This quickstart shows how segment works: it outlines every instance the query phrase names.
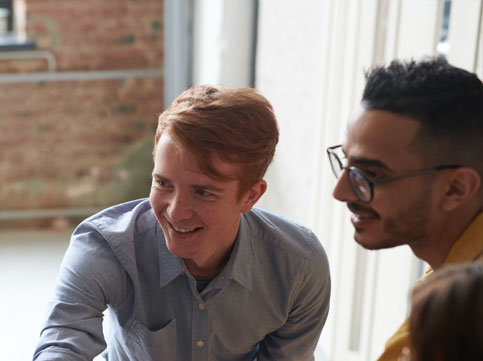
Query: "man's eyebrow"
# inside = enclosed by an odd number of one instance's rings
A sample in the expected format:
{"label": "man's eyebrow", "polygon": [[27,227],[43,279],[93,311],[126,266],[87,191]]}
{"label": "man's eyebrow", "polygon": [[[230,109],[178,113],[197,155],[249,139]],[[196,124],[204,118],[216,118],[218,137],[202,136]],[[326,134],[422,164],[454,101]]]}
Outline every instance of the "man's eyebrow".
{"label": "man's eyebrow", "polygon": [[379,168],[385,170],[391,170],[386,164],[379,160],[375,159],[368,158],[362,157],[350,157],[351,162],[357,165],[362,165],[374,167]]}
{"label": "man's eyebrow", "polygon": [[[223,193],[224,193],[225,190],[224,189],[211,184],[195,184],[191,185],[192,188],[196,188],[214,192]],[[153,178],[160,179],[164,180],[169,181],[169,179],[155,172],[153,172],[152,175]]]}
{"label": "man's eyebrow", "polygon": [[193,184],[192,187],[194,188],[206,190],[214,192],[223,193],[224,191],[224,189],[220,188],[210,184]]}

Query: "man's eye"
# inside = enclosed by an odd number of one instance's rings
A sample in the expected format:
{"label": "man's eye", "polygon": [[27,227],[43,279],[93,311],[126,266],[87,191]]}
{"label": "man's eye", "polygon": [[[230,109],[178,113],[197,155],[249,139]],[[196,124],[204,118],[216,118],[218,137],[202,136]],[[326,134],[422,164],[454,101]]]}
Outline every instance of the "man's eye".
{"label": "man's eye", "polygon": [[160,187],[165,187],[169,186],[169,183],[167,181],[163,180],[158,180],[157,183]]}
{"label": "man's eye", "polygon": [[369,170],[364,170],[364,173],[368,176],[372,178],[373,178],[377,176],[377,173]]}
{"label": "man's eye", "polygon": [[368,170],[364,170],[363,173],[371,179],[374,180],[381,180],[385,178],[381,173],[374,171]]}
{"label": "man's eye", "polygon": [[195,192],[196,194],[200,196],[205,197],[213,196],[213,194],[202,189],[197,189]]}

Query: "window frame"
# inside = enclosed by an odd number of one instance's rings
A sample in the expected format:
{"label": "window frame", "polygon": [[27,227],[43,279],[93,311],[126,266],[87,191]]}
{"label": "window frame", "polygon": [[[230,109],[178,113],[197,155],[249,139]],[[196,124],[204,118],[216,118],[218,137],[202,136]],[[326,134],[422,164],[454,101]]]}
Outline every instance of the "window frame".
{"label": "window frame", "polygon": [[13,32],[14,30],[14,8],[13,4],[14,0],[0,0],[0,8],[9,10],[9,13],[7,17],[7,34]]}

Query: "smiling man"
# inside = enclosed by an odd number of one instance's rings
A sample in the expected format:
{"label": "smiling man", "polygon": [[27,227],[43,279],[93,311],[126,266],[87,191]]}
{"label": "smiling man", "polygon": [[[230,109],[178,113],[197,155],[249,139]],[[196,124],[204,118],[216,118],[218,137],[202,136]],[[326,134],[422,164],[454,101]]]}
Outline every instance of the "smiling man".
{"label": "smiling man", "polygon": [[[407,62],[394,61],[386,67],[376,67],[368,73],[361,104],[349,120],[345,142],[341,145],[328,148],[330,162],[338,181],[333,193],[335,198],[347,204],[355,231],[354,238],[363,247],[373,250],[408,245],[416,256],[429,263],[433,270],[449,264],[481,260],[483,251],[483,189],[482,185],[483,165],[483,85],[476,75],[450,65],[443,58]],[[407,321],[388,342],[384,353],[379,360],[398,360],[408,339]]]}
{"label": "smiling man", "polygon": [[[253,360],[264,361],[313,360],[315,347],[328,314],[330,291],[330,277],[326,255],[318,239],[310,230],[273,213],[254,206],[268,187],[263,177],[273,157],[278,139],[277,123],[270,103],[253,88],[219,88],[200,86],[183,92],[160,117],[155,139],[154,164],[150,197],[112,207],[83,221],[75,231],[61,267],[54,298],[34,356],[34,360],[90,360],[104,350],[108,360],[125,361]],[[110,316],[110,334],[106,343],[102,330],[102,316],[107,308]]]}

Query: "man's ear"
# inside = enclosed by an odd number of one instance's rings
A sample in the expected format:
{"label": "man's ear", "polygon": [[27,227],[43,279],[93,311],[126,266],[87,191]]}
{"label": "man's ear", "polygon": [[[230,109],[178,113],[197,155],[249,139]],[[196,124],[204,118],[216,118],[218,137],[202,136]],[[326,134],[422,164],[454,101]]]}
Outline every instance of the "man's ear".
{"label": "man's ear", "polygon": [[447,184],[444,195],[441,200],[441,208],[446,211],[452,211],[468,201],[477,194],[481,186],[481,178],[479,174],[475,169],[467,167],[460,167],[450,172],[450,173],[447,179]]}
{"label": "man's ear", "polygon": [[252,186],[245,194],[242,199],[242,204],[241,213],[248,213],[260,198],[265,192],[267,188],[267,184],[265,180],[261,179],[252,185]]}

